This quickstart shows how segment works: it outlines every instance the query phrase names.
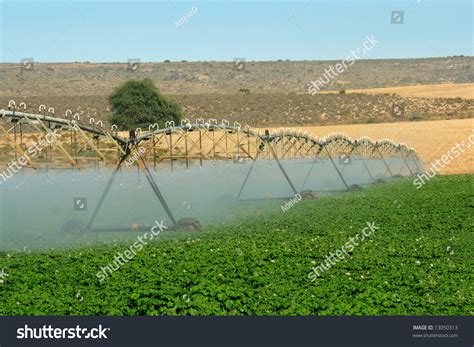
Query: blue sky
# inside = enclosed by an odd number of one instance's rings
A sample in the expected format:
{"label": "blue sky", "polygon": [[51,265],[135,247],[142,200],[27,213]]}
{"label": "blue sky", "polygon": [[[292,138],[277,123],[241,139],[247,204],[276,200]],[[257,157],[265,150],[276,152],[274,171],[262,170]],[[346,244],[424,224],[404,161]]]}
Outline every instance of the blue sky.
{"label": "blue sky", "polygon": [[[473,39],[473,9],[471,0],[442,0],[314,1],[182,1],[178,0],[162,1],[85,1],[73,0],[41,1],[1,0],[0,62],[18,62],[22,59],[32,57],[39,62],[63,62],[80,61],[103,62],[124,62],[131,58],[138,58],[142,61],[185,60],[192,61],[207,60],[230,61],[237,57],[252,60],[316,60],[343,59],[352,50],[361,47],[367,35],[373,35],[380,43],[363,58],[409,58],[460,55],[472,55]],[[404,11],[403,24],[390,24],[391,12]],[[189,11],[195,6],[198,12],[177,28],[175,23]]]}

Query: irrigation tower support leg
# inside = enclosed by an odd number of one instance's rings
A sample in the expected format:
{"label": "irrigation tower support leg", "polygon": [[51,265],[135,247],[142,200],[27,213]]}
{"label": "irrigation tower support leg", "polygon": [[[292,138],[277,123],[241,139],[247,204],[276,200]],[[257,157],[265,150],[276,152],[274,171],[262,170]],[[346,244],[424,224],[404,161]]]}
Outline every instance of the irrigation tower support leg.
{"label": "irrigation tower support leg", "polygon": [[419,158],[418,158],[413,155],[412,155],[414,163],[415,163],[416,168],[419,173],[422,173],[423,171],[422,167],[420,167],[419,162]]}
{"label": "irrigation tower support leg", "polygon": [[199,156],[200,164],[200,168],[202,168],[203,159],[202,144],[202,132],[203,131],[199,130]]}
{"label": "irrigation tower support leg", "polygon": [[170,167],[172,172],[174,167],[173,165],[172,152],[173,148],[172,143],[172,130],[170,126],[169,141],[169,153]]}
{"label": "irrigation tower support leg", "polygon": [[146,177],[156,196],[158,198],[166,213],[171,220],[175,228],[178,228],[178,225],[167,203],[159,189],[151,173],[146,164],[146,161],[142,158],[144,157],[140,157],[140,161],[142,162]]}
{"label": "irrigation tower support leg", "polygon": [[283,174],[291,187],[296,196],[298,193],[296,189],[285,170],[280,161],[276,153],[270,143],[268,136],[268,131],[266,131],[266,135],[264,141],[265,145],[270,149],[270,151],[278,165]]}
{"label": "irrigation tower support leg", "polygon": [[414,174],[412,170],[408,164],[407,160],[405,159],[407,158],[403,158],[403,162],[404,160],[405,165],[408,169],[410,173],[411,176],[415,175]]}
{"label": "irrigation tower support leg", "polygon": [[76,129],[82,139],[93,149],[95,153],[94,155],[96,154],[103,160],[106,165],[108,162],[104,154],[97,148],[92,140],[88,138],[88,137],[85,133],[77,124],[73,124],[72,127],[75,131]]}
{"label": "irrigation tower support leg", "polygon": [[318,158],[316,157],[311,166],[310,169],[309,169],[304,181],[300,189],[301,190],[303,190],[304,186],[305,186],[308,179],[309,179],[310,175],[311,174],[313,169],[314,169],[314,167],[318,160]]}
{"label": "irrigation tower support leg", "polygon": [[[109,179],[100,199],[98,204],[87,226],[88,229],[90,229],[97,216],[110,189],[114,181],[116,176],[120,169],[122,164],[128,157],[132,152],[127,148],[126,154],[122,156],[120,161],[116,168]],[[140,157],[145,169],[145,175],[147,179],[155,194],[160,201],[168,216],[171,220],[174,226],[177,227],[177,223],[158,187],[151,174],[143,158]],[[137,151],[138,149],[137,145],[136,147]]]}
{"label": "irrigation tower support leg", "polygon": [[18,120],[15,120],[13,128],[14,135],[15,151],[15,160],[19,159],[18,158],[17,145],[17,126]]}
{"label": "irrigation tower support leg", "polygon": [[21,154],[21,156],[25,158],[28,163],[32,168],[36,170],[36,166],[34,162],[30,160],[29,156],[27,156],[21,147],[11,137],[11,136],[7,130],[0,123],[0,130],[4,135],[5,140],[10,144],[11,144],[13,148]]}
{"label": "irrigation tower support leg", "polygon": [[[25,118],[25,120],[41,134],[43,134],[43,137],[53,134],[53,133],[50,128],[46,127],[46,125],[37,117],[36,116],[37,121],[41,126],[44,130],[42,130],[31,120],[29,118]],[[76,168],[79,170],[80,168],[71,156],[67,151],[61,144],[60,141],[55,141],[53,146],[50,143],[50,148],[54,148],[55,147],[59,148],[61,152],[65,155],[69,162],[70,162],[71,166]]]}
{"label": "irrigation tower support leg", "polygon": [[125,150],[123,150],[124,154],[122,155],[116,168],[109,179],[100,199],[98,204],[87,226],[88,229],[90,229],[97,216],[98,213],[110,189],[110,188],[114,181],[117,173],[120,171],[122,163],[126,160],[131,153],[130,147],[128,145]]}
{"label": "irrigation tower support leg", "polygon": [[190,168],[189,167],[189,160],[188,143],[188,131],[189,130],[185,129],[185,135],[184,133],[185,139],[185,155],[186,155],[185,159],[186,165],[186,169]]}
{"label": "irrigation tower support leg", "polygon": [[242,193],[250,175],[254,168],[256,161],[257,160],[259,155],[259,151],[257,149],[257,152],[255,158],[254,158],[250,167],[242,184],[236,199],[240,199],[240,197]]}
{"label": "irrigation tower support leg", "polygon": [[240,140],[239,136],[240,128],[239,126],[237,129],[236,139],[237,143],[237,151],[236,160],[239,161],[240,159]]}
{"label": "irrigation tower support leg", "polygon": [[356,153],[363,163],[365,169],[368,173],[372,182],[374,181],[374,178],[365,160],[361,154],[360,153],[358,149],[355,149]]}
{"label": "irrigation tower support leg", "polygon": [[156,171],[156,143],[155,132],[153,129],[152,137],[153,153],[153,166],[155,173]]}
{"label": "irrigation tower support leg", "polygon": [[[91,229],[91,227],[96,218],[99,211],[115,179],[116,175],[119,171],[122,163],[124,159],[119,162],[119,163],[117,167],[114,171],[109,179],[103,192],[96,208],[94,211],[92,216],[87,225],[87,229]],[[122,158],[124,158],[128,157],[128,155],[126,156],[122,156]]]}
{"label": "irrigation tower support leg", "polygon": [[327,148],[325,147],[324,147],[332,164],[338,175],[344,184],[347,190],[349,187],[341,172],[335,163]]}
{"label": "irrigation tower support leg", "polygon": [[385,166],[391,177],[393,178],[394,176],[390,168],[385,159],[381,154],[378,148],[377,147],[377,151]]}
{"label": "irrigation tower support leg", "polygon": [[[277,155],[272,146],[271,146],[267,137],[266,137],[261,140],[263,140],[262,144],[263,144],[268,148],[269,148],[272,155],[284,176],[287,181],[292,189],[295,195],[298,194],[298,193],[294,185],[285,170],[283,166],[279,160]],[[238,194],[237,199],[239,199],[247,182],[250,175],[254,168],[256,162],[261,151],[257,149],[257,153],[247,173],[243,183]]]}

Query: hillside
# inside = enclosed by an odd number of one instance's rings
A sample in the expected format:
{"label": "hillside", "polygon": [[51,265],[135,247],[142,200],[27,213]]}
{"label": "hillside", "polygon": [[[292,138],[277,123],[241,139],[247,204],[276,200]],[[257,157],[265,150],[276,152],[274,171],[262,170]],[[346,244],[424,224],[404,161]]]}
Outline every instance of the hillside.
{"label": "hillside", "polygon": [[[0,93],[0,107],[5,107],[10,99],[25,101],[32,110],[37,110],[40,103],[54,107],[57,114],[63,114],[68,108],[86,117],[105,120],[110,113],[107,98],[120,83],[129,79],[151,78],[162,92],[182,105],[186,116],[190,118],[202,117],[225,118],[254,126],[267,125],[276,126],[289,125],[344,124],[374,123],[436,119],[470,118],[474,110],[474,100],[468,96],[473,84],[460,84],[474,82],[473,57],[451,57],[447,58],[374,60],[359,60],[330,84],[326,90],[334,90],[337,94],[319,94],[312,96],[307,93],[307,87],[311,80],[319,78],[326,68],[338,61],[305,61],[245,62],[240,69],[232,62],[192,62],[140,63],[135,71],[126,63],[107,63],[35,64],[28,69],[18,64],[0,64],[0,79],[3,83]],[[447,87],[432,87],[439,84],[450,86],[450,92],[432,93],[433,88],[447,89]],[[421,84],[415,92],[405,90]],[[347,95],[338,93],[347,90]],[[456,86],[463,86],[462,91]]]}

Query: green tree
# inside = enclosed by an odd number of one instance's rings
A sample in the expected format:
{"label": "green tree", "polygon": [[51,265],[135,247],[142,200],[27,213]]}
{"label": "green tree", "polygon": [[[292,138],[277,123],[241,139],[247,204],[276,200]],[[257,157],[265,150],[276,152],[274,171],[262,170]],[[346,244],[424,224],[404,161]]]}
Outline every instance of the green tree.
{"label": "green tree", "polygon": [[109,97],[109,102],[111,106],[113,113],[109,118],[110,123],[117,125],[121,130],[131,130],[140,127],[144,130],[151,124],[157,123],[163,128],[166,121],[173,121],[178,125],[182,115],[180,107],[175,103],[161,95],[151,79],[144,79],[142,80],[131,80],[124,83]]}

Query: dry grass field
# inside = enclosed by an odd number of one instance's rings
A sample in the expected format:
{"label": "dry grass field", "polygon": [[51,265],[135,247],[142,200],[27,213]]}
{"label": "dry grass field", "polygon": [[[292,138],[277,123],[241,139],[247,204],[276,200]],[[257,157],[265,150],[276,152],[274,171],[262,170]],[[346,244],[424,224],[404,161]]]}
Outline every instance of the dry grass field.
{"label": "dry grass field", "polygon": [[[80,114],[82,119],[95,118],[105,122],[112,112],[107,97],[125,80],[148,78],[152,79],[160,92],[182,106],[184,116],[191,119],[199,117],[220,119],[224,118],[253,126],[300,126],[381,123],[471,118],[474,113],[474,76],[472,68],[474,57],[445,57],[441,58],[409,59],[361,60],[325,87],[325,91],[313,96],[306,91],[310,81],[318,78],[333,61],[288,61],[246,62],[241,69],[236,69],[232,62],[192,62],[140,63],[138,69],[131,71],[126,63],[38,63],[26,71],[20,64],[0,64],[0,80],[5,82],[0,89],[0,107],[6,107],[10,99],[27,103],[29,110],[38,110],[39,105],[44,104],[55,109],[57,115],[63,115],[68,108]],[[333,93],[325,94],[328,89]]]}
{"label": "dry grass field", "polygon": [[[448,83],[442,84],[431,84],[393,87],[359,89],[346,90],[347,94],[357,94],[361,93],[372,94],[396,94],[402,97],[440,98],[453,98],[474,99],[474,83],[460,83],[458,84]],[[322,92],[324,94],[333,94],[338,92],[332,91]]]}
{"label": "dry grass field", "polygon": [[[248,61],[238,70],[233,62],[192,62],[140,63],[138,69],[130,70],[126,62],[120,63],[37,63],[26,71],[20,63],[0,64],[0,80],[7,81],[0,90],[0,97],[27,96],[50,96],[73,97],[79,95],[110,95],[116,87],[126,80],[133,79],[151,78],[163,93],[169,95],[204,94],[235,94],[242,88],[247,89],[256,94],[275,94],[290,93],[305,94],[311,80],[317,80],[329,66],[340,61]],[[324,89],[331,90],[377,88],[446,83],[474,83],[474,76],[472,68],[474,57],[443,57],[438,58],[404,59],[383,59],[359,60],[346,71],[326,85]]]}
{"label": "dry grass field", "polygon": [[322,137],[333,132],[343,132],[354,138],[368,136],[376,140],[384,138],[388,138],[398,143],[402,142],[416,149],[425,164],[425,169],[428,169],[435,160],[439,159],[458,143],[465,142],[464,153],[445,166],[440,172],[442,174],[474,173],[474,136],[471,137],[472,145],[468,149],[469,136],[474,133],[474,119],[464,119],[462,120],[450,120],[394,123],[386,124],[343,125],[314,127],[314,126],[301,128],[319,137]]}
{"label": "dry grass field", "polygon": [[[474,99],[452,98],[432,98],[404,97],[394,94],[319,94],[312,96],[308,94],[253,94],[237,93],[232,95],[228,94],[209,94],[169,95],[167,96],[182,106],[185,118],[194,119],[200,117],[206,118],[227,119],[232,122],[236,121],[256,127],[261,126],[302,126],[348,124],[383,123],[410,121],[452,119],[462,119],[471,118],[474,114]],[[62,116],[68,108],[79,114],[86,122],[89,117],[100,119],[106,123],[108,117],[111,113],[106,96],[84,96],[78,95],[73,97],[47,96],[12,96],[8,98],[0,98],[0,108],[7,106],[10,98],[18,102],[25,101],[29,110],[37,111],[40,104],[44,104],[55,109],[55,114]]]}

